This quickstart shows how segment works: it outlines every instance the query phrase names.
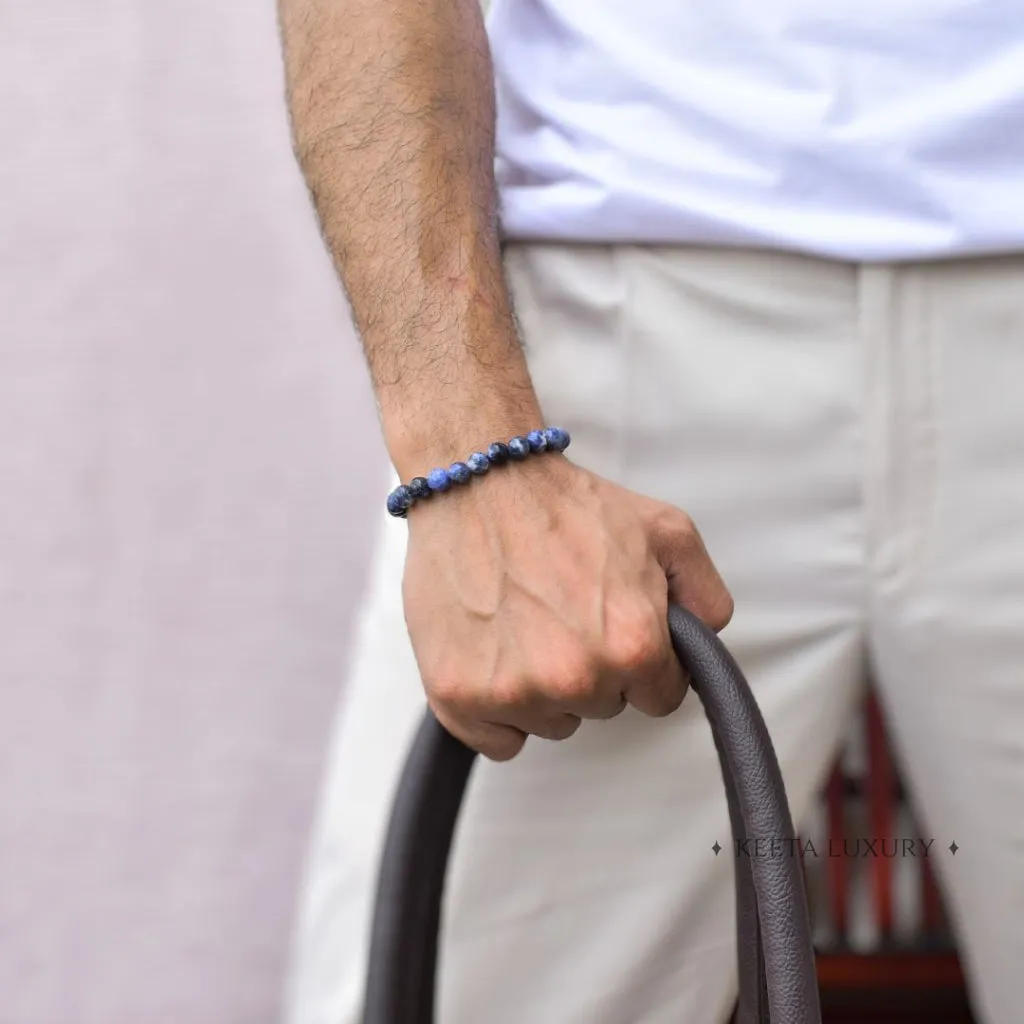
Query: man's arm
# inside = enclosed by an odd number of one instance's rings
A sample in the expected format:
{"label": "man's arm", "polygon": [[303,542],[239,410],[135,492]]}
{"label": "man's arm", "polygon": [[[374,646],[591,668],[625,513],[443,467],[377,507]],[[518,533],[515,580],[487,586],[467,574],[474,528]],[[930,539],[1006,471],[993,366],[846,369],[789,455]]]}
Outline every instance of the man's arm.
{"label": "man's arm", "polygon": [[519,343],[501,264],[493,167],[495,110],[491,60],[478,0],[279,0],[288,89],[296,151],[314,199],[326,240],[346,289],[370,369],[388,451],[403,480],[466,455],[465,447],[541,426],[541,414]]}
{"label": "man's arm", "polygon": [[[489,54],[477,0],[279,0],[296,146],[332,255],[346,286],[370,366],[389,453],[404,481],[494,439],[519,434],[543,422],[516,332],[498,248],[493,170],[494,101]],[[628,703],[650,715],[668,714],[681,702],[686,685],[667,632],[669,595],[718,628],[729,619],[732,601],[684,512],[625,490],[551,453],[412,509],[403,581],[405,620],[427,696],[440,721],[459,738],[492,758],[514,757],[529,735],[564,740],[587,718],[613,717]]]}

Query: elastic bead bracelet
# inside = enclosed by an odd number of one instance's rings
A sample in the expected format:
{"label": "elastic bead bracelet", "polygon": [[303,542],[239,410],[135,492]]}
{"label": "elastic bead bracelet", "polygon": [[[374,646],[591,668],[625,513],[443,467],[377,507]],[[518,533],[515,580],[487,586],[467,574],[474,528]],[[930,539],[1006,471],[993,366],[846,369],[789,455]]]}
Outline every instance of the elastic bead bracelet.
{"label": "elastic bead bracelet", "polygon": [[468,483],[475,476],[482,476],[492,468],[512,462],[524,460],[532,454],[548,451],[565,451],[571,440],[569,432],[557,427],[548,427],[511,438],[507,443],[495,442],[489,445],[486,452],[475,451],[463,461],[456,461],[446,468],[434,468],[425,477],[419,476],[395,488],[387,498],[387,510],[394,517],[405,518],[410,508],[418,501],[425,500],[456,485]]}

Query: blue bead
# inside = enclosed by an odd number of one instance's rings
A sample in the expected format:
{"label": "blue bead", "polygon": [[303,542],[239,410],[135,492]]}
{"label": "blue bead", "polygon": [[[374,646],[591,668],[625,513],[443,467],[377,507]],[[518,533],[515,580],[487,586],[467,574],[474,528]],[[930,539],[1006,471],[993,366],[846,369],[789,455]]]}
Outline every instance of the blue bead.
{"label": "blue bead", "polygon": [[472,474],[468,465],[464,462],[456,461],[448,469],[448,475],[451,480],[460,484],[466,483],[471,478]]}
{"label": "blue bead", "polygon": [[545,450],[547,446],[547,440],[543,430],[533,430],[526,437],[532,452],[540,452]]}
{"label": "blue bead", "polygon": [[563,451],[567,448],[570,442],[570,435],[564,429],[557,427],[550,427],[543,430],[547,441],[547,445],[550,450]]}
{"label": "blue bead", "polygon": [[528,457],[531,451],[529,441],[523,436],[517,436],[510,439],[508,443],[509,455],[512,460],[522,460]]}
{"label": "blue bead", "polygon": [[473,474],[477,475],[481,475],[487,472],[490,467],[490,462],[485,454],[478,452],[474,452],[467,458],[466,463]]}
{"label": "blue bead", "polygon": [[387,500],[387,508],[390,514],[397,517],[404,516],[411,505],[413,500],[408,487],[401,485],[391,492]]}
{"label": "blue bead", "polygon": [[427,479],[423,477],[415,477],[409,481],[407,487],[414,500],[422,500],[430,497],[433,493]]}
{"label": "blue bead", "polygon": [[488,459],[491,464],[497,466],[505,464],[509,458],[509,446],[501,442],[495,442],[488,447],[487,454]]}
{"label": "blue bead", "polygon": [[447,490],[451,483],[451,481],[446,470],[442,468],[435,468],[429,473],[427,478],[430,489],[435,492],[439,492]]}

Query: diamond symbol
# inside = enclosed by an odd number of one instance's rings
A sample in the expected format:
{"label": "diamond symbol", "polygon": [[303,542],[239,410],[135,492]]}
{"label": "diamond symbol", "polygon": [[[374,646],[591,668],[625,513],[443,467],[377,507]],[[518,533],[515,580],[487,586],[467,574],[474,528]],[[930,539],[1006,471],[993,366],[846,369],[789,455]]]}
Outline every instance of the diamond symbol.
{"label": "diamond symbol", "polygon": [[716,839],[716,843],[712,846],[712,850],[713,850],[716,856],[720,853],[722,848]]}
{"label": "diamond symbol", "polygon": [[954,857],[959,847],[955,842],[955,841],[950,844],[949,848]]}

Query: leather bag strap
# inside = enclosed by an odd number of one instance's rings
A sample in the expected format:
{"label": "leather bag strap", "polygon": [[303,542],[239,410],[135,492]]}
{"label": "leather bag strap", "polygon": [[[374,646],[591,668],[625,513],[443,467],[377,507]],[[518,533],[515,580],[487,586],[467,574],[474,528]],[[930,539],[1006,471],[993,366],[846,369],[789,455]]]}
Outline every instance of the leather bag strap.
{"label": "leather bag strap", "polygon": [[[807,903],[796,839],[781,772],[765,723],[746,680],[720,639],[694,616],[674,604],[667,615],[673,646],[709,719],[726,789],[733,837],[738,849],[735,875],[738,936],[739,998],[735,1024],[822,1024]],[[442,898],[448,857],[465,788],[476,754],[446,732],[428,711],[417,733],[399,782],[380,865],[372,925],[362,1024],[434,1024],[435,978]]]}

